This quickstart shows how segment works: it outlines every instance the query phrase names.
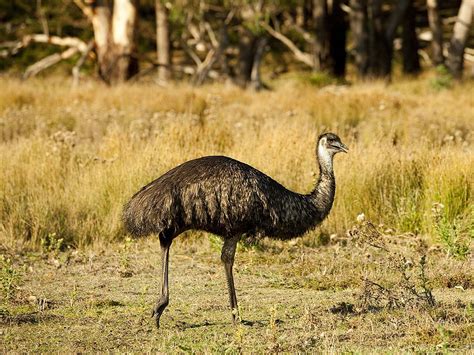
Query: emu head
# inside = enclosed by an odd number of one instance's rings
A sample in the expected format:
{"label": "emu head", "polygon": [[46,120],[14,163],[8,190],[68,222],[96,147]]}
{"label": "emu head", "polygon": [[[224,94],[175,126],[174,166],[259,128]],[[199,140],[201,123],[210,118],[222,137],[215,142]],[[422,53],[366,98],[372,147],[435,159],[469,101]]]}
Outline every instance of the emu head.
{"label": "emu head", "polygon": [[318,157],[319,161],[324,165],[332,168],[332,159],[336,153],[343,152],[347,153],[348,149],[346,145],[342,143],[340,138],[336,134],[332,133],[325,133],[320,135],[318,141],[318,145],[317,149]]}
{"label": "emu head", "polygon": [[325,133],[320,135],[318,141],[318,152],[324,152],[328,155],[332,157],[339,152],[343,152],[348,153],[348,147],[342,143],[341,139],[335,134],[331,133]]}

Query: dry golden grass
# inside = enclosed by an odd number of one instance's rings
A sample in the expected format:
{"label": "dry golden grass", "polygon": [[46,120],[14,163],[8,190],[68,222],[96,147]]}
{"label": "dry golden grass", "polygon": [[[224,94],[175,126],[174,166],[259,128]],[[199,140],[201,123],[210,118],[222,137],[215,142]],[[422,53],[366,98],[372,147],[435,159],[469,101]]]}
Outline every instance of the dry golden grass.
{"label": "dry golden grass", "polygon": [[327,233],[344,233],[357,214],[363,212],[373,220],[404,232],[435,234],[431,208],[436,201],[445,205],[443,218],[450,223],[462,223],[464,230],[473,230],[472,196],[474,175],[474,142],[473,83],[467,83],[445,91],[434,90],[428,79],[398,82],[388,87],[381,83],[363,83],[350,87],[329,87],[318,89],[294,79],[279,82],[273,91],[258,93],[246,92],[236,88],[219,85],[194,88],[184,85],[162,88],[147,84],[109,88],[96,83],[86,83],[76,90],[60,79],[29,81],[4,80],[0,94],[0,187],[0,239],[2,243],[35,246],[52,236],[71,246],[106,243],[124,237],[120,216],[123,203],[141,186],[181,162],[204,155],[222,154],[231,156],[255,166],[293,190],[307,192],[312,188],[317,172],[315,161],[315,139],[323,131],[335,131],[351,149],[350,154],[336,158],[337,195],[334,208],[321,230]]}
{"label": "dry golden grass", "polygon": [[[274,91],[254,93],[220,85],[197,88],[181,85],[164,88],[146,84],[109,88],[90,82],[74,90],[60,79],[23,82],[5,79],[0,90],[0,284],[0,343],[6,351],[78,352],[114,351],[157,352],[266,352],[339,351],[376,352],[472,350],[473,291],[472,264],[474,157],[473,82],[442,90],[433,86],[430,76],[416,80],[403,80],[386,87],[383,83],[360,83],[353,86],[317,88],[293,77],[276,83]],[[148,314],[158,294],[159,244],[153,239],[137,241],[126,239],[121,222],[121,206],[138,188],[181,162],[204,155],[225,154],[253,165],[295,191],[308,192],[316,179],[315,144],[318,133],[334,130],[350,148],[350,154],[336,156],[337,193],[334,209],[321,227],[302,238],[286,242],[265,240],[254,246],[240,245],[236,261],[236,285],[243,316],[248,322],[234,327],[230,323],[224,273],[219,261],[220,239],[196,231],[176,239],[171,252],[171,302],[162,319],[162,328],[157,332]],[[363,289],[363,276],[389,288],[398,287],[399,275],[387,263],[386,255],[372,247],[360,246],[351,231],[359,212],[374,221],[389,246],[416,265],[419,252],[427,255],[427,273],[437,306],[367,310],[356,306]],[[339,303],[355,304],[355,312],[337,312]]]}

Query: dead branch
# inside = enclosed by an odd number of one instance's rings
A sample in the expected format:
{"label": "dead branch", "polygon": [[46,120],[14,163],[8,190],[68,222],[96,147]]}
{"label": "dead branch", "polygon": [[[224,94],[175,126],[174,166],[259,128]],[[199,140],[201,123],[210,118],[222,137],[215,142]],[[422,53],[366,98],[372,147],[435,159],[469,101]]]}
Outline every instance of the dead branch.
{"label": "dead branch", "polygon": [[91,40],[88,45],[87,50],[83,52],[81,56],[72,70],[73,80],[73,86],[77,86],[79,82],[79,78],[80,68],[82,67],[86,60],[89,53],[94,47],[95,41]]}
{"label": "dead branch", "polygon": [[87,18],[92,22],[93,17],[93,13],[91,7],[85,4],[80,0],[73,0],[74,2],[80,9]]}
{"label": "dead branch", "polygon": [[198,43],[202,40],[200,31],[199,30],[196,25],[190,22],[187,27],[187,28],[189,32],[193,38],[192,43]]}
{"label": "dead branch", "polygon": [[314,44],[314,38],[310,33],[306,31],[295,23],[290,23],[291,27],[302,36],[302,37],[306,42],[310,44]]}
{"label": "dead branch", "polygon": [[229,25],[233,18],[235,14],[235,9],[231,9],[227,15],[225,21],[224,19],[224,24],[225,26]]}
{"label": "dead branch", "polygon": [[[474,63],[474,49],[466,47],[464,50],[464,54],[463,57],[465,61],[469,62]],[[448,54],[449,43],[446,43],[443,47],[443,54],[446,58]],[[1,53],[0,51],[0,55],[1,57]]]}
{"label": "dead branch", "polygon": [[[26,36],[26,39],[32,42],[41,43],[47,43],[65,47],[72,47],[77,48],[78,51],[83,52],[87,50],[88,46],[85,42],[76,37],[67,37],[51,36],[40,34],[36,34],[34,35]],[[26,42],[27,45],[31,42]]]}
{"label": "dead branch", "polygon": [[473,62],[474,64],[474,49],[470,48],[465,48],[464,55],[464,60],[466,61]]}
{"label": "dead branch", "polygon": [[204,24],[204,28],[205,28],[208,34],[210,41],[211,39],[211,44],[212,44],[214,48],[217,48],[219,44],[214,31],[213,30],[211,26],[208,22],[205,22]]}
{"label": "dead branch", "polygon": [[[202,63],[197,65],[196,74],[194,80],[194,85],[201,85],[209,74],[211,70],[213,65],[221,58],[225,50],[228,45],[227,24],[226,23],[228,18],[230,22],[230,20],[233,16],[232,11],[228,15],[223,27],[220,30],[220,38],[218,42],[214,32],[211,27],[209,23],[205,22],[205,27],[211,40],[213,47],[207,54],[205,59]],[[224,60],[223,67],[226,68],[225,57],[224,55]]]}
{"label": "dead branch", "polygon": [[49,36],[49,27],[44,11],[42,7],[42,2],[41,0],[37,0],[37,11],[40,23],[41,23],[43,29],[43,33]]}
{"label": "dead branch", "polygon": [[0,43],[0,48],[7,48],[0,51],[0,58],[4,58],[15,55],[24,47],[22,41],[10,41],[6,42]]}
{"label": "dead branch", "polygon": [[[186,74],[186,75],[195,76],[197,71],[196,72],[196,67],[188,65],[180,66],[181,65],[177,65],[173,68],[178,72],[180,72]],[[212,79],[217,79],[222,76],[220,75],[222,74],[215,70],[210,69],[208,73],[208,77]]]}
{"label": "dead branch", "polygon": [[186,44],[184,40],[182,40],[181,43],[181,45],[183,49],[190,57],[196,64],[197,66],[201,65],[202,61],[201,60],[195,52]]}
{"label": "dead branch", "polygon": [[63,60],[71,57],[77,53],[81,53],[84,59],[81,58],[78,63],[82,66],[88,53],[92,50],[94,43],[93,41],[88,44],[76,37],[68,37],[50,36],[46,34],[34,34],[24,36],[20,41],[12,42],[5,42],[0,44],[0,47],[7,48],[6,50],[0,51],[0,57],[6,57],[17,54],[22,49],[33,43],[43,43],[56,45],[62,47],[70,47],[61,53],[56,53],[46,57],[28,67],[23,76],[26,79],[36,75],[43,70]]}
{"label": "dead branch", "polygon": [[44,34],[33,34],[24,36],[20,41],[12,41],[0,43],[0,47],[7,48],[7,53],[1,55],[3,56],[8,56],[15,55],[22,49],[26,47],[32,43],[46,43],[55,45],[63,47],[73,47],[82,52],[86,51],[88,45],[83,41],[78,38],[74,37],[67,37],[51,36]]}
{"label": "dead branch", "polygon": [[287,37],[280,32],[275,31],[272,27],[265,23],[261,21],[260,25],[272,36],[280,41],[290,49],[293,53],[296,59],[312,68],[314,68],[315,63],[311,55],[302,51]]}
{"label": "dead branch", "polygon": [[293,18],[290,15],[286,14],[285,17],[285,23],[290,27],[300,34],[305,41],[310,44],[314,44],[314,36],[305,30],[300,26],[294,22]]}
{"label": "dead branch", "polygon": [[61,53],[56,53],[46,57],[35,63],[27,68],[23,76],[24,79],[31,77],[36,75],[43,70],[61,61],[62,60],[67,59],[79,52],[78,48],[72,47]]}
{"label": "dead branch", "polygon": [[213,64],[216,62],[220,54],[220,51],[213,48],[208,52],[203,62],[199,65],[197,67],[194,81],[196,86],[197,85],[201,85],[204,81]]}
{"label": "dead branch", "polygon": [[419,49],[418,51],[418,55],[427,63],[430,65],[432,65],[433,64],[431,59],[428,54],[425,50]]}

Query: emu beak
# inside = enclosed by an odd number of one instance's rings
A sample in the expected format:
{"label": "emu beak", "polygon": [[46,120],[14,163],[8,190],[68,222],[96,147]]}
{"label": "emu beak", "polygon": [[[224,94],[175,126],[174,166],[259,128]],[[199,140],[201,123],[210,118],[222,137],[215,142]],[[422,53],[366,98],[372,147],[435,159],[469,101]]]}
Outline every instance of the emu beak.
{"label": "emu beak", "polygon": [[341,150],[339,151],[341,151],[345,153],[348,153],[349,150],[347,146],[341,142],[336,146]]}

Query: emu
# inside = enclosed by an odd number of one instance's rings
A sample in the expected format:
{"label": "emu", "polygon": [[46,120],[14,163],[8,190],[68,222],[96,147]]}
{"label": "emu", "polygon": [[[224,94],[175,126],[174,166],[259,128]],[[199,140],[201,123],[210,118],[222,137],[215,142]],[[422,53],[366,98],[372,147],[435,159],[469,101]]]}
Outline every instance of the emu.
{"label": "emu", "polygon": [[162,291],[152,313],[159,329],[161,316],[169,302],[168,279],[168,270],[169,250],[173,239],[185,231],[193,229],[205,231],[221,236],[224,241],[221,256],[226,275],[231,309],[234,324],[238,315],[237,300],[233,276],[233,265],[237,243],[242,236],[260,237],[265,236],[284,240],[300,236],[323,221],[331,209],[335,194],[335,178],[333,170],[333,158],[336,153],[349,151],[338,136],[332,133],[326,133],[319,136],[317,147],[317,157],[319,164],[320,175],[314,190],[308,194],[300,194],[291,191],[258,170],[242,162],[223,156],[208,156],[189,161],[172,169],[137,192],[125,206],[123,216],[126,229],[134,236],[158,235],[162,253]]}

